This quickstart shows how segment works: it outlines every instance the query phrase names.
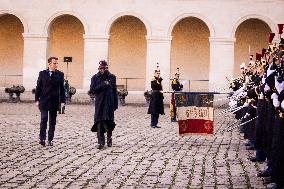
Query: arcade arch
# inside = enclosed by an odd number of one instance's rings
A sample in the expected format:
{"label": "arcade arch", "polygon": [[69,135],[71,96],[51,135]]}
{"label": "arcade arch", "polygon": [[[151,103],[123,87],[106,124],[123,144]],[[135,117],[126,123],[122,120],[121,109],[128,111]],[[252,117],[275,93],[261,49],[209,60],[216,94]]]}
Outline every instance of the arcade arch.
{"label": "arcade arch", "polygon": [[16,16],[12,14],[4,14],[0,16],[0,72],[0,87],[9,87],[13,85],[22,85],[23,79],[23,57],[24,43],[22,33],[24,33],[24,26],[20,19]]}
{"label": "arcade arch", "polygon": [[110,71],[114,73],[117,77],[117,85],[126,85],[126,80],[122,78],[134,78],[127,80],[127,84],[128,90],[135,91],[143,91],[145,88],[146,65],[147,43],[146,39],[147,31],[145,24],[138,18],[133,16],[125,15],[115,20],[111,27],[110,31],[109,50],[109,57]]}
{"label": "arcade arch", "polygon": [[[83,80],[84,58],[84,42],[83,35],[85,32],[84,27],[81,21],[77,17],[70,15],[64,14],[66,15],[61,15],[55,18],[54,19],[47,28],[50,29],[46,32],[49,34],[48,51],[48,57],[55,56],[59,58],[59,64],[58,69],[64,72],[65,76],[65,79],[68,79],[70,85],[76,88],[83,88]],[[63,60],[64,57],[72,57],[72,62],[67,64]]]}
{"label": "arcade arch", "polygon": [[[208,91],[208,85],[209,75],[210,53],[210,46],[209,41],[210,31],[208,27],[205,22],[198,18],[194,17],[186,17],[177,22],[172,31],[171,57],[171,78],[173,78],[178,66],[181,74],[180,79],[185,81],[183,81],[186,92],[189,90],[189,81],[190,79],[190,91]],[[195,80],[206,80],[204,81],[193,81]]]}
{"label": "arcade arch", "polygon": [[271,29],[269,25],[264,21],[257,18],[250,18],[240,23],[236,29],[235,36],[236,40],[234,48],[235,48],[234,69],[234,77],[239,76],[240,74],[240,65],[243,61],[247,66],[248,64],[250,55],[253,55],[255,60],[255,54],[257,53],[261,53],[262,49],[263,48],[267,48],[268,42],[268,36],[271,31]]}

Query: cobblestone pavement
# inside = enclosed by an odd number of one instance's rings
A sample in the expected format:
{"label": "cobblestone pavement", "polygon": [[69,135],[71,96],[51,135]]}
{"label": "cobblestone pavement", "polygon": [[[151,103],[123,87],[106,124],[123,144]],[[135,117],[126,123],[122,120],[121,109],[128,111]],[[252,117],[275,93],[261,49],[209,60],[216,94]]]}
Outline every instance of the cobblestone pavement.
{"label": "cobblestone pavement", "polygon": [[235,119],[230,116],[217,116],[219,110],[215,110],[215,134],[211,136],[188,136],[182,137],[178,136],[178,127],[176,123],[171,123],[168,113],[160,118],[160,129],[153,129],[149,127],[150,117],[146,114],[147,107],[130,106],[120,107],[116,114],[117,127],[115,129],[113,138],[114,146],[109,148],[105,147],[102,151],[96,148],[97,143],[96,134],[90,131],[93,120],[94,107],[90,105],[67,105],[66,114],[58,116],[53,147],[43,147],[38,144],[39,124],[40,117],[39,112],[33,104],[28,103],[16,104],[0,103],[0,142],[1,152],[0,157],[1,161],[0,168],[0,188],[107,188],[231,188],[265,188],[260,178],[256,177],[257,170],[262,169],[266,164],[254,164],[246,159],[253,155],[253,151],[249,151],[245,149],[243,137],[237,130],[221,134],[220,130]]}

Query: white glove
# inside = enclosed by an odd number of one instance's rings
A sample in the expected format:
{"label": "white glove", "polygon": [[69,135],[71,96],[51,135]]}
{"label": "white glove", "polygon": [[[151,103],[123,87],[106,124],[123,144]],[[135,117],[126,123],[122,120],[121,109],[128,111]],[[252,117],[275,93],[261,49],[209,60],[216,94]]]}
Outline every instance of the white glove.
{"label": "white glove", "polygon": [[270,90],[270,87],[266,84],[264,88],[265,93],[266,92]]}
{"label": "white glove", "polygon": [[244,107],[248,107],[249,105],[249,103],[245,102],[243,106]]}
{"label": "white glove", "polygon": [[275,93],[274,92],[271,96],[271,99],[278,99],[278,95]]}
{"label": "white glove", "polygon": [[243,98],[247,96],[247,92],[243,92],[239,94],[238,93],[237,97],[242,98]]}
{"label": "white glove", "polygon": [[260,99],[264,99],[264,97],[263,93],[260,93],[259,98]]}
{"label": "white glove", "polygon": [[262,80],[262,84],[266,83],[265,82],[266,77],[265,79],[263,76]]}
{"label": "white glove", "polygon": [[280,104],[279,100],[275,98],[274,100],[273,98],[273,104],[275,108],[279,107],[280,105]]}
{"label": "white glove", "polygon": [[236,91],[235,90],[234,96],[239,96],[237,95],[244,91],[244,87],[241,87],[241,88]]}
{"label": "white glove", "polygon": [[284,111],[284,99],[281,103],[281,107]]}
{"label": "white glove", "polygon": [[237,105],[237,101],[233,100],[232,99],[229,103],[229,105],[232,109],[232,107],[236,107]]}

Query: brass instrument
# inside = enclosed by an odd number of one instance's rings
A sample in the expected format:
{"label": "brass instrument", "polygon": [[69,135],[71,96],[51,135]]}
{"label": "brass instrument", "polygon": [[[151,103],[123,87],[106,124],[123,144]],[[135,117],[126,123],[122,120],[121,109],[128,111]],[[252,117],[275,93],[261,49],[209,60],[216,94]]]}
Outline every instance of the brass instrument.
{"label": "brass instrument", "polygon": [[257,116],[243,123],[233,127],[229,129],[227,129],[227,131],[231,131],[236,128],[240,127],[247,124],[248,123],[249,123],[259,117]]}

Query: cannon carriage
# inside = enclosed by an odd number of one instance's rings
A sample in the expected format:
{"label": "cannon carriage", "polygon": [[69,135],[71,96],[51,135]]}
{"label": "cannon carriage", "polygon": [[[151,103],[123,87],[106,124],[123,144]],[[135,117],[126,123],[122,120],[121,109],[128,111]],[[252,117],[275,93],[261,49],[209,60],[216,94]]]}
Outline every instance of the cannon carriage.
{"label": "cannon carriage", "polygon": [[9,95],[9,102],[19,102],[21,101],[20,96],[23,92],[24,94],[25,89],[24,86],[20,85],[12,85],[14,86],[5,88],[5,93],[8,93]]}

